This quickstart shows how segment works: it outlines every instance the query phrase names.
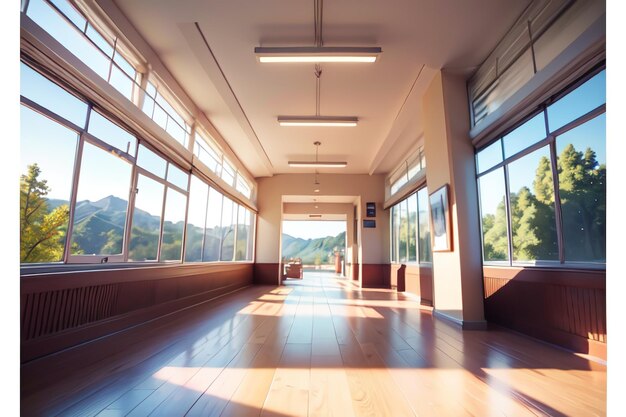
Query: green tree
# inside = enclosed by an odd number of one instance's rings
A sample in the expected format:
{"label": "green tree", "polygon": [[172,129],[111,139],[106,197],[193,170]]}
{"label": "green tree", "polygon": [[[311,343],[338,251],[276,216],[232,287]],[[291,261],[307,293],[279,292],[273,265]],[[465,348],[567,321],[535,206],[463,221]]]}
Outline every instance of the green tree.
{"label": "green tree", "polygon": [[589,147],[583,152],[577,152],[573,145],[569,143],[558,157],[559,191],[563,216],[563,223],[565,250],[565,255],[568,260],[580,260],[605,261],[606,257],[606,164],[598,164],[595,152]]}
{"label": "green tree", "polygon": [[65,231],[69,217],[69,206],[62,205],[49,212],[46,196],[50,190],[46,180],[39,180],[41,170],[35,162],[27,167],[27,173],[20,176],[20,259],[23,263],[46,262],[62,260],[65,240]]}

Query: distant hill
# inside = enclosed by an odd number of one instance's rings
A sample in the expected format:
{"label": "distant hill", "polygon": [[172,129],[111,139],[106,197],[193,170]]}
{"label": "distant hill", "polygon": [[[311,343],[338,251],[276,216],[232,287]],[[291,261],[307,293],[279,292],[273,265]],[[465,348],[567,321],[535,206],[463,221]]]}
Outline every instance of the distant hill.
{"label": "distant hill", "polygon": [[345,232],[341,232],[335,237],[330,236],[314,239],[308,239],[296,238],[287,234],[282,235],[283,248],[282,251],[282,256],[286,258],[301,258],[304,264],[314,264],[318,256],[322,264],[330,263],[334,262],[334,258],[328,260],[328,255],[333,252],[335,247],[341,248],[345,248]]}

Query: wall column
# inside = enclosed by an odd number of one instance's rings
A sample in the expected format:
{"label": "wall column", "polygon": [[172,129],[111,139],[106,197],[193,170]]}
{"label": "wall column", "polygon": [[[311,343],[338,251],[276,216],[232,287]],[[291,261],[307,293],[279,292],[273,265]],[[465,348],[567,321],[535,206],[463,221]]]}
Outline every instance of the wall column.
{"label": "wall column", "polygon": [[423,97],[423,112],[425,140],[424,149],[427,162],[427,185],[429,194],[448,183],[449,187],[449,203],[451,212],[452,252],[433,252],[433,291],[435,314],[445,317],[467,328],[483,328],[487,325],[484,319],[480,229],[479,224],[478,201],[475,173],[474,150],[468,135],[469,129],[468,103],[465,77],[441,70],[434,78]]}

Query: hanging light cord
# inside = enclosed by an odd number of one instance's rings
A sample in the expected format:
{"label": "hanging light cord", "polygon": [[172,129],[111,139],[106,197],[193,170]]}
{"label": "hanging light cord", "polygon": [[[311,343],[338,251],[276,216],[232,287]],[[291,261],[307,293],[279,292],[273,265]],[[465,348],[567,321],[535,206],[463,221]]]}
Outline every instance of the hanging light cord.
{"label": "hanging light cord", "polygon": [[315,46],[319,47],[323,46],[322,29],[323,2],[323,0],[314,0],[314,22],[315,42]]}
{"label": "hanging light cord", "polygon": [[[319,161],[318,160],[318,153],[319,147],[321,144],[321,142],[317,141],[313,143],[316,147],[316,155],[315,159],[316,165]],[[318,176],[318,171],[316,167],[315,172],[315,180],[314,184],[317,185],[319,185]]]}
{"label": "hanging light cord", "polygon": [[321,91],[321,77],[320,79],[322,72],[321,65],[317,64],[316,63],[315,67],[316,87],[316,116],[320,116],[320,111]]}

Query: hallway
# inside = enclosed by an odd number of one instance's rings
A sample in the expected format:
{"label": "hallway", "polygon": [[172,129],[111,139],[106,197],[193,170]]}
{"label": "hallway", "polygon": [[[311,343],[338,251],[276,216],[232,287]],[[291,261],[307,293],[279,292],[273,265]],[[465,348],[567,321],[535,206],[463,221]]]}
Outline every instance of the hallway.
{"label": "hallway", "polygon": [[51,415],[146,416],[208,415],[221,416],[306,416],[329,415],[346,416],[543,415],[605,415],[606,367],[503,329],[464,332],[420,309],[416,301],[390,290],[359,290],[350,282],[327,273],[307,272],[303,280],[288,280],[283,287],[250,287],[226,296],[208,306],[201,305],[140,327],[58,355],[55,361],[34,361],[23,367],[22,381],[35,380],[22,392],[22,415]]}

